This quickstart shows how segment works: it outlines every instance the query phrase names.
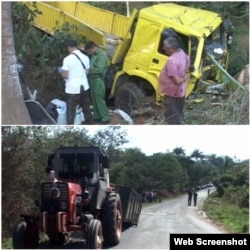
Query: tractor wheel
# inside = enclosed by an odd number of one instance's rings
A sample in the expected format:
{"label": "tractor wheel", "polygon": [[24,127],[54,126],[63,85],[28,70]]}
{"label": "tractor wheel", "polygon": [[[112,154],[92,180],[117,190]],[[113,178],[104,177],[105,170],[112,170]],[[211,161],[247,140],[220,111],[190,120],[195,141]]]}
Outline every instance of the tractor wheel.
{"label": "tractor wheel", "polygon": [[120,240],[122,229],[122,209],[121,202],[119,194],[113,193],[111,193],[107,198],[104,203],[101,216],[102,220],[102,224],[104,240],[104,243],[111,246],[116,245],[120,242]]}
{"label": "tractor wheel", "polygon": [[[23,219],[14,225],[12,237],[13,249],[33,249],[37,246],[39,239],[38,232],[32,232],[32,228],[28,228],[28,226],[27,222]],[[28,231],[30,231],[31,235],[29,235]]]}
{"label": "tractor wheel", "polygon": [[23,220],[21,220],[14,226],[13,231],[12,239],[13,241],[13,248],[16,249],[22,249],[26,248],[25,243],[24,236],[25,238],[25,234],[27,227],[27,223]]}
{"label": "tractor wheel", "polygon": [[115,107],[124,111],[128,114],[131,115],[133,110],[139,108],[142,101],[145,96],[145,95],[141,89],[134,83],[130,82],[126,83],[125,83],[119,87],[115,96]]}
{"label": "tractor wheel", "polygon": [[95,219],[91,220],[90,222],[88,234],[87,243],[88,249],[102,249],[102,243],[103,239],[102,230],[101,222],[99,220]]}

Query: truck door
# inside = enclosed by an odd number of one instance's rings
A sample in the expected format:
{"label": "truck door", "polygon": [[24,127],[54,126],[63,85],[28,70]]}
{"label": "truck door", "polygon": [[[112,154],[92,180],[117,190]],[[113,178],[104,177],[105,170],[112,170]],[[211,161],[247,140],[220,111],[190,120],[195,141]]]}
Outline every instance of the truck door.
{"label": "truck door", "polygon": [[[189,36],[184,35],[175,31],[174,29],[170,28],[162,28],[162,29],[159,35],[158,43],[156,47],[156,50],[153,56],[152,61],[152,66],[154,67],[158,67],[155,65],[160,65],[160,70],[162,69],[168,59],[168,57],[165,53],[164,49],[163,48],[163,43],[166,37],[167,38],[169,36],[176,36],[178,40],[179,38],[180,43],[180,47],[188,54],[189,54],[190,48]],[[172,31],[175,33],[171,33]]]}
{"label": "truck door", "polygon": [[164,39],[162,35],[161,28],[161,27],[158,26],[157,28],[158,30],[157,34],[158,34],[155,38],[155,43],[154,50],[152,51],[150,63],[150,70],[155,71],[156,71],[160,72],[162,69],[166,61],[166,57],[167,57],[164,50],[163,49],[163,41]]}

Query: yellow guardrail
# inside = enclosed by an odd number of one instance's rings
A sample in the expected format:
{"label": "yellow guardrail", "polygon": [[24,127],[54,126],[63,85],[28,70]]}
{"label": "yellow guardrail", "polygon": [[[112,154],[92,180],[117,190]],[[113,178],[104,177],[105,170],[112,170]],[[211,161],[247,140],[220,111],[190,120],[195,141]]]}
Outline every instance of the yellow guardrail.
{"label": "yellow guardrail", "polygon": [[125,16],[112,12],[95,7],[81,2],[63,2],[57,1],[59,2],[46,2],[46,3],[59,9],[62,11],[66,12],[75,17],[92,26],[97,29],[115,36],[123,38],[125,34],[128,20],[129,18]]}
{"label": "yellow guardrail", "polygon": [[[106,47],[104,35],[102,32],[89,25],[89,24],[72,15],[61,10],[49,4],[42,2],[36,2],[36,6],[42,13],[42,15],[38,15],[35,17],[33,25],[42,30],[50,34],[53,34],[54,28],[63,26],[63,24],[68,23],[78,28],[73,32],[77,32],[77,34],[81,35],[84,39],[83,43],[88,40],[92,40],[96,42],[100,46],[104,48]],[[31,10],[35,9],[32,2],[25,2]],[[68,3],[70,2],[65,2]]]}

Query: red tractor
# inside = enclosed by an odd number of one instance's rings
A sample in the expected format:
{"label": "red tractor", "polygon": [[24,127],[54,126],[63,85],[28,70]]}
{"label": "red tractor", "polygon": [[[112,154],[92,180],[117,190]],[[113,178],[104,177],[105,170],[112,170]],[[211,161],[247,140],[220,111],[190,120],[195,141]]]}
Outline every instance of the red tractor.
{"label": "red tractor", "polygon": [[[49,181],[42,183],[41,188],[41,200],[36,202],[36,205],[40,207],[40,212],[38,216],[34,216],[26,214],[21,214],[21,220],[14,226],[13,235],[13,249],[20,249],[24,248],[29,249],[37,247],[39,243],[39,232],[45,232],[49,238],[51,244],[62,245],[68,241],[71,232],[80,232],[84,243],[84,248],[95,249],[101,249],[103,244],[110,246],[119,244],[121,235],[123,222],[137,225],[140,213],[142,201],[139,195],[131,189],[124,187],[112,185],[109,180],[109,158],[99,147],[59,147],[48,158],[48,166],[46,170],[49,176]],[[119,193],[119,189],[124,197],[123,205],[125,214],[124,218],[122,216],[122,203]],[[133,210],[128,211],[128,207],[133,207]],[[128,203],[133,201],[133,206]],[[133,199],[129,199],[132,193]],[[132,214],[128,216],[126,214]]]}

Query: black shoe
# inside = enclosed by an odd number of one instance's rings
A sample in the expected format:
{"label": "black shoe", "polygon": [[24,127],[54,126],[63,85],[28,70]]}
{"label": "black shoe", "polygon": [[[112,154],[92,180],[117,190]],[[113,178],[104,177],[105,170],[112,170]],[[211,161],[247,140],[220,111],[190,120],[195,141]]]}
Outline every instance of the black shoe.
{"label": "black shoe", "polygon": [[101,119],[97,118],[92,119],[95,121],[93,122],[101,122]]}
{"label": "black shoe", "polygon": [[80,124],[84,125],[93,125],[94,124],[92,120],[90,121],[85,121]]}

